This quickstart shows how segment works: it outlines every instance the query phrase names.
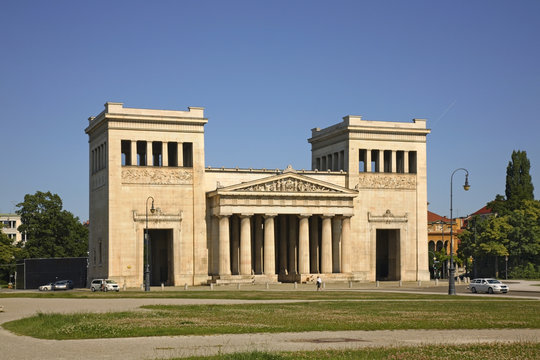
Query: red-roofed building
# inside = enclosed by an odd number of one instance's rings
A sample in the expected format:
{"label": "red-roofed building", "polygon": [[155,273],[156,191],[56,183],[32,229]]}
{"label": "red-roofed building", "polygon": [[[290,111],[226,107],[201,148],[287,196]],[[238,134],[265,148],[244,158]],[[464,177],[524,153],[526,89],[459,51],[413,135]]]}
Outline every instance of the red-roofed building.
{"label": "red-roofed building", "polygon": [[[454,218],[452,224],[450,219],[432,212],[428,211],[427,215],[428,229],[428,248],[431,266],[433,263],[433,258],[435,257],[435,253],[445,249],[445,254],[450,255],[450,231],[452,226],[453,237],[454,241],[453,246],[453,252],[455,257],[459,246],[459,240],[456,236],[462,231],[463,219],[461,218]],[[447,277],[446,271],[447,269],[447,264],[443,263],[442,270],[439,266],[437,269],[443,278]],[[432,265],[430,268],[431,275],[434,276],[434,270]]]}

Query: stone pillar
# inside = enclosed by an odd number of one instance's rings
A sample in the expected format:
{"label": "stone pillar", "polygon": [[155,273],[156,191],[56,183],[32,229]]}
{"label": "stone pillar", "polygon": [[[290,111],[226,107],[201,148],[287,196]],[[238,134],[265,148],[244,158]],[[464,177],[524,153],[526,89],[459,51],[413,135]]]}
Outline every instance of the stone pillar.
{"label": "stone pillar", "polygon": [[251,215],[244,215],[244,214],[240,216],[241,220],[240,245],[240,275],[251,275]]}
{"label": "stone pillar", "polygon": [[162,142],[162,165],[163,167],[167,167],[168,165],[168,143],[166,142]]}
{"label": "stone pillar", "polygon": [[230,259],[229,224],[229,215],[223,215],[219,217],[219,275],[231,275]]}
{"label": "stone pillar", "polygon": [[137,165],[137,141],[131,141],[131,154],[130,165],[134,166]]}
{"label": "stone pillar", "polygon": [[210,270],[212,275],[219,275],[219,216],[211,216],[211,233],[209,255]]}
{"label": "stone pillar", "polygon": [[341,261],[340,257],[341,233],[341,217],[336,215],[332,219],[332,273],[341,273],[340,266]]}
{"label": "stone pillar", "polygon": [[371,149],[366,149],[365,166],[365,172],[372,172],[371,163]]}
{"label": "stone pillar", "polygon": [[322,215],[322,231],[321,254],[321,273],[332,273],[332,226],[331,222],[332,216],[330,215]]}
{"label": "stone pillar", "polygon": [[183,165],[183,143],[179,142],[177,146],[177,155],[178,159],[177,163],[179,167],[182,167]]}
{"label": "stone pillar", "polygon": [[397,171],[397,155],[396,157],[397,152],[396,150],[392,150],[391,153],[391,171],[392,173],[396,173]]}
{"label": "stone pillar", "polygon": [[240,246],[239,225],[238,215],[233,215],[231,223],[232,228],[231,235],[232,236],[231,243],[231,268],[232,274],[237,275],[239,274],[239,250]]}
{"label": "stone pillar", "polygon": [[384,150],[379,149],[378,152],[378,167],[377,171],[383,173],[384,171]]}
{"label": "stone pillar", "polygon": [[319,241],[318,216],[312,216],[310,225],[311,229],[310,234],[310,269],[311,273],[319,273]]}
{"label": "stone pillar", "polygon": [[147,147],[146,156],[146,166],[153,166],[153,156],[152,145],[152,141],[147,141],[146,143]]}
{"label": "stone pillar", "polygon": [[275,275],[275,243],[274,222],[275,214],[268,214],[264,216],[265,220],[264,233],[264,275]]}
{"label": "stone pillar", "polygon": [[285,270],[288,269],[287,252],[287,215],[280,215],[280,238],[279,240],[280,244],[279,259],[279,264],[280,268],[279,269],[280,273],[285,273]]}
{"label": "stone pillar", "polygon": [[310,274],[309,243],[309,219],[310,215],[303,215],[299,215],[299,230],[298,253],[298,272],[301,274]]}
{"label": "stone pillar", "polygon": [[409,173],[409,151],[405,151],[403,152],[404,162],[404,173]]}
{"label": "stone pillar", "polygon": [[255,244],[254,254],[255,258],[254,265],[254,270],[255,274],[262,274],[262,270],[263,260],[262,258],[263,254],[263,237],[262,218],[260,215],[256,215],[255,218]]}
{"label": "stone pillar", "polygon": [[289,274],[297,274],[297,219],[295,215],[289,215],[289,234],[288,241],[289,239],[288,254],[288,266],[289,264],[288,270]]}
{"label": "stone pillar", "polygon": [[349,216],[345,216],[342,221],[341,238],[341,273],[351,273],[351,266],[350,259],[351,251],[350,226],[350,222],[351,218]]}

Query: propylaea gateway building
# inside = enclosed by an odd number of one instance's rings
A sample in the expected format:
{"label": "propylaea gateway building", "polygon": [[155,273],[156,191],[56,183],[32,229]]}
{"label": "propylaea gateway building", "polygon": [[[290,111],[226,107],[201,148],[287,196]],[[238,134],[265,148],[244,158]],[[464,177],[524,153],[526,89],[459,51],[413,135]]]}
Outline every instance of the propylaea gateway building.
{"label": "propylaea gateway building", "polygon": [[311,130],[312,170],[296,170],[289,166],[284,169],[249,169],[205,167],[204,144],[204,128],[208,121],[202,108],[189,106],[188,111],[158,110],[127,108],[121,103],[107,102],[103,112],[91,118],[85,131],[89,136],[89,193],[90,199],[89,278],[111,278],[128,287],[139,287],[143,282],[145,259],[144,233],[149,230],[150,285],[196,285],[210,283],[271,282],[303,282],[312,280],[319,274],[324,281],[429,280],[427,234],[426,137],[429,132],[424,119],[415,119],[411,122],[366,121],[359,116],[345,116],[341,122],[324,129],[315,128]]}

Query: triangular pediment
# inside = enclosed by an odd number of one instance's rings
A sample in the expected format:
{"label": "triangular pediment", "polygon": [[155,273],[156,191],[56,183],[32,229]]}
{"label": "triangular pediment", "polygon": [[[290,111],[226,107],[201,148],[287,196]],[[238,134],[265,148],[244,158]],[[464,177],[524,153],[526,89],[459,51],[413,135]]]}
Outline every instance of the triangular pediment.
{"label": "triangular pediment", "polygon": [[244,193],[248,192],[255,193],[310,193],[314,194],[321,193],[329,194],[356,195],[356,191],[352,190],[326,182],[293,172],[285,172],[282,174],[268,177],[252,181],[229,186],[217,189],[217,192],[221,194],[228,193]]}

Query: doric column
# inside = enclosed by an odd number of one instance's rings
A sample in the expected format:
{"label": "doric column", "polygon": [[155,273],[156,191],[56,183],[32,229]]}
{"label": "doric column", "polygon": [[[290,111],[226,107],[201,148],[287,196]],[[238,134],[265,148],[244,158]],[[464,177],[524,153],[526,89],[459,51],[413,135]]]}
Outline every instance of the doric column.
{"label": "doric column", "polygon": [[298,253],[298,272],[301,274],[310,274],[309,253],[309,219],[310,215],[303,215],[299,215],[299,230]]}
{"label": "doric column", "polygon": [[153,166],[153,156],[152,145],[152,141],[147,141],[146,143],[147,147],[146,156],[146,166]]}
{"label": "doric column", "polygon": [[177,163],[179,167],[182,167],[184,165],[183,162],[183,143],[181,142],[179,142],[177,146],[177,155],[178,159]]}
{"label": "doric column", "polygon": [[239,274],[239,252],[240,246],[239,223],[239,219],[237,215],[233,215],[231,223],[232,228],[231,235],[232,236],[231,243],[231,268],[232,274],[236,275]]}
{"label": "doric column", "polygon": [[322,215],[322,230],[321,253],[321,273],[332,273],[332,226],[331,222],[332,216],[330,215]]}
{"label": "doric column", "polygon": [[131,152],[130,165],[134,166],[137,165],[137,141],[131,141]]}
{"label": "doric column", "polygon": [[365,171],[368,172],[372,172],[371,165],[371,149],[366,149],[365,166]]}
{"label": "doric column", "polygon": [[288,266],[289,264],[288,270],[289,274],[296,274],[297,272],[297,225],[298,221],[295,215],[289,215],[289,231],[288,262]]}
{"label": "doric column", "polygon": [[409,151],[404,151],[403,154],[404,164],[404,168],[403,172],[405,173],[409,173]]}
{"label": "doric column", "polygon": [[382,149],[378,150],[378,172],[384,173],[384,150],[380,150]]}
{"label": "doric column", "polygon": [[397,152],[396,150],[392,150],[391,153],[391,171],[392,173],[396,173],[397,171]]}
{"label": "doric column", "polygon": [[208,252],[210,268],[210,273],[213,275],[219,275],[219,216],[211,216],[211,231],[210,248]]}
{"label": "doric column", "polygon": [[351,218],[348,216],[344,216],[342,222],[342,227],[341,232],[342,230],[341,241],[341,273],[351,273],[351,265],[350,261],[351,251],[350,226],[350,222]]}
{"label": "doric column", "polygon": [[279,240],[280,244],[279,255],[279,269],[280,273],[285,273],[285,270],[288,269],[287,252],[287,215],[280,215],[280,236]]}
{"label": "doric column", "polygon": [[264,275],[275,275],[275,243],[274,222],[275,214],[268,214],[264,216],[265,220],[264,233]]}
{"label": "doric column", "polygon": [[166,142],[162,142],[162,165],[163,167],[167,167],[168,165],[168,143]]}
{"label": "doric column", "polygon": [[240,275],[251,275],[251,215],[244,215],[244,214],[240,216],[241,220],[240,243]]}
{"label": "doric column", "polygon": [[341,250],[340,252],[341,238],[341,217],[337,215],[332,218],[332,273],[340,273],[340,265],[341,261],[340,256]]}
{"label": "doric column", "polygon": [[312,216],[310,224],[311,228],[310,235],[310,273],[319,273],[319,241],[318,216]]}
{"label": "doric column", "polygon": [[263,262],[263,238],[262,217],[259,215],[255,215],[255,230],[254,228],[255,235],[255,242],[254,247],[255,245],[254,254],[255,258],[254,265],[255,269],[254,270],[255,274],[262,274]]}
{"label": "doric column", "polygon": [[219,217],[219,275],[231,275],[230,258],[230,254],[229,231],[229,215],[223,215]]}

